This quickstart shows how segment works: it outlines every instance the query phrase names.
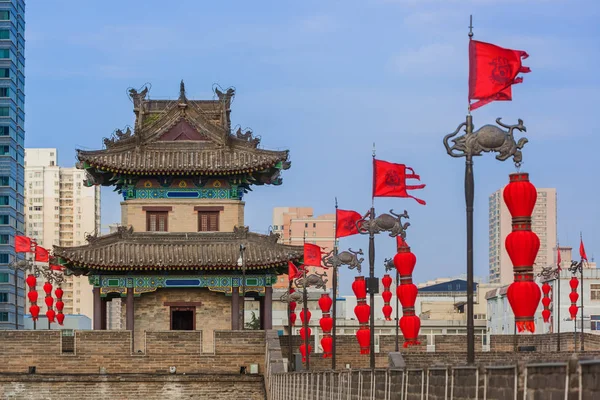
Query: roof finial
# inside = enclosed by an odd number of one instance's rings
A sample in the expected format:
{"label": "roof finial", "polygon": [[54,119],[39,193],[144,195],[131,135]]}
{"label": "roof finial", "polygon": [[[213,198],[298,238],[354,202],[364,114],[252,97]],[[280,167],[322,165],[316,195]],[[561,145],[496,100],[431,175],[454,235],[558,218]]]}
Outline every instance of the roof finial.
{"label": "roof finial", "polygon": [[469,33],[468,35],[471,40],[473,36],[474,35],[473,32],[473,25],[472,21],[473,21],[472,15],[470,15],[470,22],[469,29]]}
{"label": "roof finial", "polygon": [[187,103],[187,99],[185,95],[185,85],[183,79],[182,79],[180,83],[180,92],[179,101],[183,103]]}

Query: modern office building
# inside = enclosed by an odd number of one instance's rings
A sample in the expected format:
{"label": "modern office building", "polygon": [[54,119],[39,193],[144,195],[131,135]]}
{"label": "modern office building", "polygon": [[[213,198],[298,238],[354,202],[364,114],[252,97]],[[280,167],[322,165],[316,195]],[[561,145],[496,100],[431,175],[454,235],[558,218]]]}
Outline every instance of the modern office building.
{"label": "modern office building", "polygon": [[18,273],[18,278],[15,285],[15,273],[7,266],[17,258],[14,249],[14,236],[24,233],[24,104],[25,100],[24,91],[24,49],[25,45],[24,32],[25,27],[24,14],[25,4],[23,0],[0,1],[0,329],[22,329],[25,300],[23,271]]}
{"label": "modern office building", "polygon": [[[489,198],[489,282],[495,284],[510,284],[514,279],[512,263],[504,245],[506,237],[512,230],[510,213],[502,197],[503,188],[493,193]],[[557,243],[557,199],[556,188],[538,188],[536,204],[532,216],[532,229],[538,236],[540,240],[540,248],[534,266],[534,273],[540,272],[541,268],[555,263],[555,254]]]}
{"label": "modern office building", "polygon": [[[305,243],[311,243],[319,246],[326,252],[332,250],[335,242],[335,214],[326,214],[319,216],[315,216],[312,207],[276,207],[273,211],[273,220],[272,231],[280,235],[279,242],[283,244],[301,246]],[[274,288],[282,288],[287,287],[288,283],[287,276],[280,276],[277,284],[273,285]],[[332,280],[328,273],[327,288],[331,288]]]}
{"label": "modern office building", "polygon": [[[25,152],[25,170],[26,234],[36,241],[38,245],[51,250],[53,245],[64,247],[80,246],[86,244],[86,235],[100,232],[100,188],[96,186],[84,187],[85,172],[74,167],[64,168],[58,166],[57,150],[53,148],[28,149]],[[64,314],[81,314],[93,319],[93,301],[92,288],[86,276],[68,276],[62,287],[64,291],[63,300],[65,304]],[[39,298],[43,298],[42,281],[38,279]]]}

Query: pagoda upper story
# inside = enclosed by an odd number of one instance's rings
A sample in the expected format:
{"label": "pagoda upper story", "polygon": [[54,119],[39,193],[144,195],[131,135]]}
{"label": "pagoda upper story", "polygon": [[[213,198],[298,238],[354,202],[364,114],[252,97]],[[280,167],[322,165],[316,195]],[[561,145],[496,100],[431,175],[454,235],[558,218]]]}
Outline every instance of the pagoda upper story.
{"label": "pagoda upper story", "polygon": [[244,132],[240,129],[232,133],[230,118],[230,106],[234,92],[231,88],[224,93],[216,89],[216,100],[187,100],[183,80],[180,85],[180,92],[178,100],[152,100],[147,98],[149,88],[138,91],[130,89],[129,94],[133,102],[136,119],[134,129],[118,130],[109,138],[104,139],[105,149],[92,151],[77,150],[78,167],[87,171],[87,185],[115,186],[125,200],[161,198],[170,199],[223,199],[240,200],[252,185],[281,184],[280,171],[289,168],[288,151],[273,151],[259,148],[260,139],[253,136],[251,131]]}

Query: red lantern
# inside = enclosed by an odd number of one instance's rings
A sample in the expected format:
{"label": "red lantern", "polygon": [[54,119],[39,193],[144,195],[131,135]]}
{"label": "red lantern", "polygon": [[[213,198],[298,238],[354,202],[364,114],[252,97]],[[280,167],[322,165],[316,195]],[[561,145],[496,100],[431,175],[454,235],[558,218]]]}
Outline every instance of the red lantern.
{"label": "red lantern", "polygon": [[578,306],[573,304],[569,307],[569,311],[571,316],[571,319],[576,319],[578,312]]}
{"label": "red lantern", "polygon": [[312,332],[311,328],[307,328],[308,332],[308,336],[306,335],[306,331],[304,327],[302,327],[299,331],[300,336],[302,340],[303,341],[312,334]]}
{"label": "red lantern", "polygon": [[386,291],[382,292],[382,297],[384,302],[389,303],[392,297],[392,292],[390,291]]}
{"label": "red lantern", "polygon": [[36,278],[34,275],[30,274],[29,274],[26,279],[26,282],[29,288],[31,289],[35,287],[36,285]]}
{"label": "red lantern", "polygon": [[531,231],[521,230],[513,231],[514,232],[509,233],[505,241],[505,246],[511,260],[515,269],[520,269],[523,267],[533,266],[540,246],[540,241],[537,235]]}
{"label": "red lantern", "polygon": [[370,313],[370,307],[368,304],[364,303],[360,303],[355,307],[354,311],[356,316],[359,323],[360,324],[364,324],[368,322],[369,321]]}
{"label": "red lantern", "polygon": [[551,290],[551,286],[546,282],[542,285],[542,291],[544,295],[548,295],[549,294]]}
{"label": "red lantern", "polygon": [[297,302],[293,301],[289,303],[289,307],[292,312],[294,312],[295,311],[297,306]]}
{"label": "red lantern", "polygon": [[[302,362],[306,362],[306,353],[307,355],[305,344],[301,344],[299,348],[300,352],[302,356]],[[312,351],[312,346],[308,345],[308,353],[311,353]]]}
{"label": "red lantern", "polygon": [[323,358],[330,358],[331,356],[333,345],[333,341],[331,336],[324,336],[321,340],[321,345],[323,349]]}
{"label": "red lantern", "polygon": [[64,293],[63,291],[59,286],[55,291],[55,295],[57,299],[62,299]]}
{"label": "red lantern", "polygon": [[577,292],[573,291],[570,293],[569,294],[569,298],[571,302],[571,303],[576,304],[579,298],[579,294]]}
{"label": "red lantern", "polygon": [[395,266],[397,269],[400,276],[408,276],[412,275],[414,268],[416,264],[416,256],[411,252],[409,247],[407,247],[406,242],[403,241],[403,246],[406,245],[406,247],[399,248],[398,253],[394,257],[393,261]]}
{"label": "red lantern", "polygon": [[320,308],[323,314],[324,313],[329,313],[330,310],[333,303],[333,302],[329,294],[326,293],[321,295],[321,297],[318,302]]}
{"label": "red lantern", "polygon": [[65,319],[65,315],[62,313],[60,313],[56,315],[56,318],[59,324],[59,325],[63,325],[64,319]]}
{"label": "red lantern", "polygon": [[397,295],[401,303],[404,308],[413,308],[415,304],[416,298],[418,293],[418,289],[415,284],[409,283],[411,284],[403,284],[397,287]]}
{"label": "red lantern", "polygon": [[403,347],[407,348],[406,347],[414,345],[418,345],[421,343],[417,340],[420,327],[420,318],[414,315],[406,315],[400,318],[400,328],[402,331],[405,341]]}
{"label": "red lantern", "polygon": [[297,318],[297,315],[296,314],[292,312],[290,315],[290,322],[292,326],[294,326]]}
{"label": "red lantern", "polygon": [[382,309],[383,314],[385,318],[385,320],[389,321],[393,320],[391,318],[391,314],[393,310],[391,306],[389,305],[384,305]]}
{"label": "red lantern", "polygon": [[32,290],[27,293],[28,298],[30,302],[31,303],[35,303],[37,300],[38,299],[38,295],[37,291]]}
{"label": "red lantern", "polygon": [[39,314],[40,310],[39,306],[35,305],[30,306],[29,310],[33,320],[36,321],[37,321]]}
{"label": "red lantern", "polygon": [[535,326],[533,318],[541,298],[541,291],[538,285],[531,280],[520,280],[512,283],[507,290],[507,296],[515,317],[516,325],[518,332],[528,331],[533,333],[535,330]]}
{"label": "red lantern", "polygon": [[537,190],[534,185],[530,183],[528,173],[517,172],[509,175],[509,183],[505,188],[503,192],[503,198],[513,218],[524,217],[531,217],[537,198]]}
{"label": "red lantern", "polygon": [[392,283],[392,279],[390,275],[389,274],[385,274],[382,278],[382,282],[383,286],[388,288],[390,287]]}
{"label": "red lantern", "polygon": [[47,307],[50,308],[52,307],[54,303],[54,299],[50,296],[46,296],[44,300]]}
{"label": "red lantern", "polygon": [[551,314],[550,310],[546,309],[545,308],[542,312],[542,316],[545,323],[548,323]]}
{"label": "red lantern", "polygon": [[576,290],[578,288],[579,282],[578,278],[576,277],[572,277],[570,281],[569,280],[569,284],[572,290]]}
{"label": "red lantern", "polygon": [[364,276],[357,276],[354,281],[352,285],[352,289],[354,293],[357,298],[366,298],[366,282],[364,278]]}
{"label": "red lantern", "polygon": [[333,318],[329,317],[324,317],[320,319],[319,323],[321,328],[324,332],[324,333],[328,333],[332,330],[333,326]]}
{"label": "red lantern", "polygon": [[59,312],[59,314],[61,313],[64,307],[64,302],[62,300],[58,300],[56,303],[56,308]]}
{"label": "red lantern", "polygon": [[52,287],[52,285],[48,282],[47,282],[43,285],[43,289],[44,291],[47,295],[51,295]]}
{"label": "red lantern", "polygon": [[311,314],[310,310],[306,309],[307,310],[302,310],[299,312],[301,321],[304,325],[305,319],[305,312],[307,317],[306,319],[307,323],[309,322],[311,318]]}
{"label": "red lantern", "polygon": [[46,315],[50,323],[51,321],[51,323],[55,322],[55,318],[56,314],[54,310],[51,309],[46,312]]}
{"label": "red lantern", "polygon": [[543,306],[547,308],[551,303],[551,299],[548,297],[544,297],[543,299],[542,297],[542,302]]}
{"label": "red lantern", "polygon": [[360,354],[369,354],[370,346],[370,329],[368,328],[362,327],[357,331],[356,335],[360,348]]}

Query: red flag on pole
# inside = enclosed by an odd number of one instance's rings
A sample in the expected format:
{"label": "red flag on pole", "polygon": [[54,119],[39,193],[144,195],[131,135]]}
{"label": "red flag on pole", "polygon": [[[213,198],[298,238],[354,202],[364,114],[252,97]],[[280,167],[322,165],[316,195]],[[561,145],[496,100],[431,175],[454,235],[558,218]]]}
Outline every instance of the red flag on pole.
{"label": "red flag on pole", "polygon": [[35,261],[42,262],[49,262],[49,254],[48,250],[40,246],[36,246],[35,251]]}
{"label": "red flag on pole", "polygon": [[32,241],[29,237],[17,235],[16,237],[15,235],[15,251],[18,252],[32,252],[31,248],[32,246]]}
{"label": "red flag on pole", "polygon": [[374,159],[373,162],[373,197],[391,197],[414,198],[419,204],[426,205],[425,201],[408,194],[409,190],[423,189],[426,185],[425,184],[413,185],[406,185],[406,179],[415,179],[420,181],[420,176],[416,174],[413,169],[402,164],[397,164]]}
{"label": "red flag on pole", "polygon": [[290,281],[298,276],[298,268],[290,261],[288,261],[288,280]]}
{"label": "red flag on pole", "polygon": [[319,267],[321,266],[321,253],[322,255],[321,249],[318,245],[305,243],[304,246],[304,266],[306,267],[310,266]]}
{"label": "red flag on pole", "polygon": [[579,251],[581,259],[582,260],[588,261],[584,246],[584,245],[581,235],[580,238],[580,244]]}
{"label": "red flag on pole", "polygon": [[493,101],[512,101],[511,85],[523,82],[523,77],[516,77],[520,73],[526,73],[531,72],[530,68],[522,65],[521,59],[525,59],[529,56],[526,52],[518,50],[506,49],[492,44],[474,40],[470,40],[469,47],[469,103],[473,100],[480,100],[470,105],[470,109],[474,110]]}
{"label": "red flag on pole", "polygon": [[346,210],[336,209],[336,230],[335,234],[336,238],[339,238],[354,235],[359,233],[358,229],[356,224],[362,217],[358,212],[350,210]]}

